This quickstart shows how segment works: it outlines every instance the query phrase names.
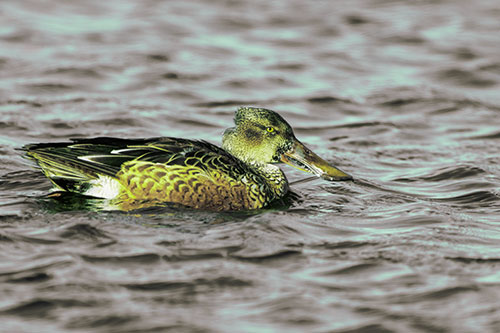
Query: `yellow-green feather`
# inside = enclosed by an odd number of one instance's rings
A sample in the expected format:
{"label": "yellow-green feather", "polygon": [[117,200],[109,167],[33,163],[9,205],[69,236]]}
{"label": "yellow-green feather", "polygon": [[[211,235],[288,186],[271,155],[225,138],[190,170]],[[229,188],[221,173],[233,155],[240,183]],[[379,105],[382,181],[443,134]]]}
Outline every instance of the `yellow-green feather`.
{"label": "yellow-green feather", "polygon": [[143,207],[145,200],[151,204],[166,202],[176,203],[195,208],[221,211],[226,210],[237,210],[262,208],[272,198],[264,196],[259,190],[258,184],[254,183],[246,184],[217,169],[211,169],[205,170],[199,167],[187,166],[169,166],[164,164],[140,161],[131,161],[125,163],[116,176],[118,180],[122,185],[122,189],[115,201],[121,209],[128,210],[134,209],[138,206]]}
{"label": "yellow-green feather", "polygon": [[167,202],[180,204],[191,207],[218,211],[256,209],[264,207],[274,200],[283,197],[288,189],[288,183],[282,171],[271,163],[279,163],[282,152],[289,149],[294,137],[290,126],[276,113],[270,110],[253,108],[240,108],[236,114],[235,122],[236,127],[226,131],[223,138],[223,149],[204,141],[165,137],[140,139],[123,139],[102,137],[90,139],[74,139],[70,142],[32,144],[23,147],[28,157],[36,161],[50,180],[62,190],[111,199],[115,205],[124,210],[129,210]]}

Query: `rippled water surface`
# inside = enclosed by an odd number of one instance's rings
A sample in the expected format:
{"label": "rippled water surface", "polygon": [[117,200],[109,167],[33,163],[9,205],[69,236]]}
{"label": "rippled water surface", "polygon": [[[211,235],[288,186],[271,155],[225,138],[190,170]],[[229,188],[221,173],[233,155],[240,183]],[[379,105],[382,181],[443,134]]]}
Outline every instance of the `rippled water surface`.
{"label": "rippled water surface", "polygon": [[[500,332],[500,11],[496,1],[400,1],[378,0],[334,1],[242,1],[238,0],[154,1],[108,1],[2,0],[0,12],[0,331],[13,332]],[[132,213],[91,211],[89,203],[70,196],[58,201],[43,198],[52,185],[15,149],[32,142],[53,142],[75,137],[110,136],[126,137],[179,136],[219,142],[224,129],[232,125],[234,110],[243,104],[275,109],[293,125],[297,136],[322,156],[357,178],[354,182],[329,183],[284,166],[295,194],[289,205],[246,214],[219,214],[188,210],[148,209]]]}

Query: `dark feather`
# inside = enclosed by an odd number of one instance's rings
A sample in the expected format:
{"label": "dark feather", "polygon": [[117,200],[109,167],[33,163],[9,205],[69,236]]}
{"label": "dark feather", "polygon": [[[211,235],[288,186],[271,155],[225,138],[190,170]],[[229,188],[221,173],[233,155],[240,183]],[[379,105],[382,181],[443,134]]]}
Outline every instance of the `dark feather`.
{"label": "dark feather", "polygon": [[[34,159],[44,168],[53,167],[56,174],[63,172],[60,177],[64,178],[67,171],[75,177],[95,178],[99,175],[116,176],[123,163],[133,160],[138,160],[171,165],[191,166],[195,165],[204,169],[213,168],[231,173],[237,170],[245,172],[249,169],[240,161],[222,149],[208,142],[204,141],[165,137],[160,137],[140,139],[125,139],[106,137],[100,137],[89,139],[71,139],[72,142],[31,144],[23,147],[28,157]],[[68,170],[63,170],[64,166]]]}

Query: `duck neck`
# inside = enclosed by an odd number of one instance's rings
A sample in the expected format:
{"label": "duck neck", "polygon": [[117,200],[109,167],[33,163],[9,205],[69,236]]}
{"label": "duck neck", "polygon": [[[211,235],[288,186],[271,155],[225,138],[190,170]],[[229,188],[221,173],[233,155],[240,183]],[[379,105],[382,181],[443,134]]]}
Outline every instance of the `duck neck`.
{"label": "duck neck", "polygon": [[246,162],[246,164],[249,164],[256,173],[263,178],[264,178],[269,188],[276,198],[279,198],[285,195],[289,188],[288,181],[285,175],[281,169],[277,165],[271,164],[263,164],[252,162]]}
{"label": "duck neck", "polygon": [[223,143],[222,148],[233,156],[237,158],[250,167],[253,172],[264,179],[269,189],[276,198],[282,197],[288,190],[288,182],[282,170],[277,166],[273,164],[260,162],[253,159],[254,156],[250,156],[248,153],[248,147],[242,146],[236,136],[236,128],[228,128],[223,135]]}

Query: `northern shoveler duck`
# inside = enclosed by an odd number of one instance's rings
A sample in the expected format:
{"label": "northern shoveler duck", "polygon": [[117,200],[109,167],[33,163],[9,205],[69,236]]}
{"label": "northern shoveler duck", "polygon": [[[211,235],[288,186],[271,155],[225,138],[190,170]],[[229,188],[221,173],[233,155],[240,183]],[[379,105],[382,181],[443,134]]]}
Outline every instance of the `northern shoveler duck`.
{"label": "northern shoveler duck", "polygon": [[288,192],[288,182],[282,170],[274,164],[283,162],[328,180],[348,180],[353,178],[325,161],[297,140],[290,125],[276,112],[264,108],[242,107],[237,110],[234,121],[236,126],[224,131],[222,149],[205,141],[166,137],[139,139],[124,139],[105,137],[86,139],[71,139],[72,142],[31,144],[23,147],[28,158],[36,161],[45,175],[50,179],[57,189],[111,200],[113,207],[127,211],[140,207],[157,205],[163,203],[175,203],[194,208],[218,211],[233,211],[263,208],[274,200],[281,198]]}

